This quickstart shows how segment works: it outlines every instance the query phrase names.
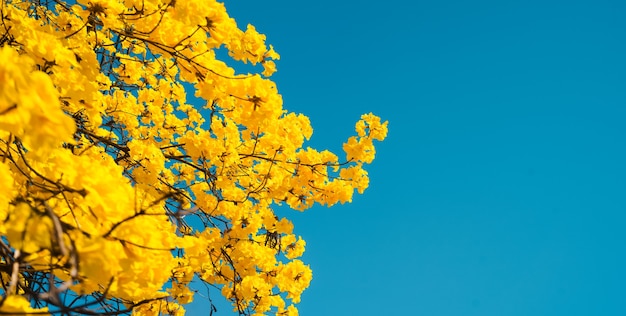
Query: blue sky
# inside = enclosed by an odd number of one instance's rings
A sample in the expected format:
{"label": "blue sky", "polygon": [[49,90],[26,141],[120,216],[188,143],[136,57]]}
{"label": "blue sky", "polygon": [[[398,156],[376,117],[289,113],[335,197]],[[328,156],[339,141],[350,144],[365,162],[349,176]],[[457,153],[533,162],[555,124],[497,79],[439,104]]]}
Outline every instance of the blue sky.
{"label": "blue sky", "polygon": [[[341,151],[341,143],[353,133],[353,125],[362,113],[373,112],[389,122],[389,138],[378,146],[377,158],[370,167],[371,187],[349,205],[283,213],[295,221],[295,231],[308,242],[304,260],[314,269],[314,279],[299,305],[300,315],[464,315],[552,315],[626,315],[626,58],[626,1],[330,1],[226,0],[227,9],[241,26],[252,23],[282,55],[275,78],[288,110],[309,115],[315,131],[310,146]],[[208,312],[198,299],[188,314],[200,315]],[[218,315],[233,315],[228,309],[220,308]]]}

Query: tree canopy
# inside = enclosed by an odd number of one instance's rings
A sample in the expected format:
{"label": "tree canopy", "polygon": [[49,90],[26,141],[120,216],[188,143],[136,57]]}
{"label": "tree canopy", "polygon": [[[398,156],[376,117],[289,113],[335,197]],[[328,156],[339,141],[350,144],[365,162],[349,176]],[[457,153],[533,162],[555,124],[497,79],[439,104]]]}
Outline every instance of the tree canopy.
{"label": "tree canopy", "polygon": [[[318,204],[330,206],[351,201],[355,190],[361,194],[369,184],[364,165],[372,162],[376,152],[372,141],[385,139],[388,125],[373,114],[364,114],[356,124],[355,134],[344,143],[345,156],[305,146],[313,131],[307,116],[286,111],[272,77],[279,55],[252,24],[241,30],[222,4],[213,0],[119,0],[37,1],[3,0],[0,7],[0,267],[0,314],[92,314],[180,315],[203,287],[217,289],[210,294],[225,296],[239,314],[297,315],[296,305],[313,277],[310,267],[298,259],[304,253],[305,241],[295,234],[290,220],[276,216],[275,209],[282,204],[301,211]],[[238,73],[232,63],[255,64],[256,73]],[[207,302],[210,315],[215,310],[208,297]]]}

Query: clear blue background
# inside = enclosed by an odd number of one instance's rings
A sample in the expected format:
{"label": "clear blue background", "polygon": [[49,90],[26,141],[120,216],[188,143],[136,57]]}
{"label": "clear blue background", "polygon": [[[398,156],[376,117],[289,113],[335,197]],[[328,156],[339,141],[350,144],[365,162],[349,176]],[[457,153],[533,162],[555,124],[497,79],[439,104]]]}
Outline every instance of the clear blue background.
{"label": "clear blue background", "polygon": [[[297,232],[307,240],[306,262],[314,269],[314,279],[299,305],[300,315],[460,315],[547,315],[626,315],[626,17],[626,1],[354,1],[320,1],[234,0],[226,2],[227,9],[240,25],[254,24],[281,55],[275,80],[289,110],[309,115],[315,131],[310,145],[341,152],[341,143],[354,133],[353,125],[362,113],[373,112],[389,122],[389,138],[378,147],[377,158],[370,167],[371,185],[363,196],[355,196],[354,203],[329,209],[318,207],[303,213],[293,211],[282,214],[293,218]],[[208,314],[208,308],[199,296],[188,314]],[[229,308],[220,307],[218,315],[233,315]]]}

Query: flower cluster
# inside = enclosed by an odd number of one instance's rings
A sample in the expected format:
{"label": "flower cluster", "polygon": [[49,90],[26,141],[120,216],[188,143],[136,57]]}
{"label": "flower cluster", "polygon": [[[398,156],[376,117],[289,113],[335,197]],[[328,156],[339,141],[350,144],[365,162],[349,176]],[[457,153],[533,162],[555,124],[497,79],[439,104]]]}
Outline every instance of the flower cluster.
{"label": "flower cluster", "polygon": [[[337,155],[304,146],[313,133],[308,117],[284,111],[281,97],[271,79],[279,56],[251,24],[242,31],[221,3],[211,0],[79,0],[74,2],[5,0],[0,5],[0,237],[0,313],[182,315],[203,283],[219,288],[239,314],[297,315],[296,304],[312,279],[311,269],[299,259],[307,243],[293,232],[291,221],[276,216],[273,208],[283,204],[300,211],[314,206],[350,202],[355,191],[362,193],[369,183],[363,165],[372,162],[375,152],[372,140],[384,140],[388,123],[369,113],[356,124],[356,135],[343,144],[348,160],[340,161]],[[239,74],[215,54],[220,47],[228,51],[233,60],[263,67],[254,74]],[[201,102],[188,102],[188,92]]]}

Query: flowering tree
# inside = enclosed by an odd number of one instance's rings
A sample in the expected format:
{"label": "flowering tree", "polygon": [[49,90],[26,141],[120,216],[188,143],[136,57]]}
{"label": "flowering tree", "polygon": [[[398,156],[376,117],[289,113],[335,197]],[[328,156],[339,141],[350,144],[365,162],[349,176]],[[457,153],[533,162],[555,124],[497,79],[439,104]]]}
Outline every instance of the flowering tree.
{"label": "flowering tree", "polygon": [[[300,260],[306,242],[294,234],[291,221],[276,216],[272,208],[284,204],[301,211],[317,203],[328,206],[351,201],[355,189],[360,193],[369,185],[364,165],[374,159],[373,140],[384,140],[388,125],[372,114],[363,115],[356,125],[356,134],[344,143],[345,160],[328,151],[303,146],[313,131],[306,116],[285,111],[274,83],[270,79],[279,56],[251,24],[243,31],[227,13],[223,5],[213,0],[80,0],[76,2],[2,0],[0,8],[0,237],[0,314],[92,314],[182,315],[201,285],[217,288],[239,314],[297,315],[295,305],[312,278],[311,269]],[[218,49],[226,50],[233,61],[257,65],[260,73],[240,74],[215,56]],[[193,93],[201,102],[188,103],[187,93]]]}

